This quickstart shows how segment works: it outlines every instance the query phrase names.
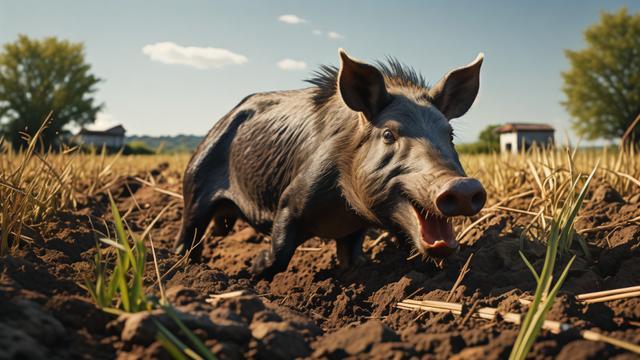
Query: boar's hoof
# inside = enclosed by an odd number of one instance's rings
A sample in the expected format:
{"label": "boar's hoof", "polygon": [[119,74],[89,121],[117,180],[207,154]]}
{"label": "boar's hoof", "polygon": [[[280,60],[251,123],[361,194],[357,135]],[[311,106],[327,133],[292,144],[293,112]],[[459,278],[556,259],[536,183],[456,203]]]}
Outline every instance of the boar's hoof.
{"label": "boar's hoof", "polygon": [[352,266],[359,267],[366,265],[368,263],[368,259],[362,252],[361,254],[355,255],[352,259],[353,263]]}
{"label": "boar's hoof", "polygon": [[351,256],[345,259],[338,259],[338,265],[339,269],[344,270],[352,269],[354,268],[358,268],[365,265],[369,262],[368,258],[361,251],[360,253],[351,255]]}
{"label": "boar's hoof", "polygon": [[275,270],[274,272],[272,266],[273,260],[271,251],[267,250],[263,250],[258,254],[253,263],[251,268],[251,272],[256,280],[265,279],[271,281],[275,275]]}
{"label": "boar's hoof", "polygon": [[183,244],[179,244],[174,247],[174,253],[178,255],[183,255],[185,251],[185,248]]}
{"label": "boar's hoof", "polygon": [[201,257],[202,253],[202,245],[199,246],[190,250],[187,250],[187,247],[183,244],[182,243],[174,246],[173,250],[175,254],[180,255],[184,255],[188,253],[189,257],[189,259],[195,261],[199,261]]}

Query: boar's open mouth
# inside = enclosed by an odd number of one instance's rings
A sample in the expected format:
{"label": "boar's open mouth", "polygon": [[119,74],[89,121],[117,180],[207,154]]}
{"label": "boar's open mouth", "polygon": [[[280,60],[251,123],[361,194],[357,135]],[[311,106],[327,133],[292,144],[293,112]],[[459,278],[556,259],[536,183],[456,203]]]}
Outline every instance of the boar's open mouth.
{"label": "boar's open mouth", "polygon": [[428,254],[438,257],[443,257],[454,251],[459,245],[456,239],[452,224],[448,220],[448,218],[437,214],[430,213],[416,204],[412,204],[420,229],[422,245]]}

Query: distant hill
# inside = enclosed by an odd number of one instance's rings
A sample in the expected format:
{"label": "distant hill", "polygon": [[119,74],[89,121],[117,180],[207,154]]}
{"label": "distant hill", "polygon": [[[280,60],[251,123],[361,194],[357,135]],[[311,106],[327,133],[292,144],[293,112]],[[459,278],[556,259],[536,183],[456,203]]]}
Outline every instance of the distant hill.
{"label": "distant hill", "polygon": [[204,136],[192,135],[160,136],[133,135],[135,136],[127,136],[125,141],[128,145],[133,142],[138,144],[143,142],[149,148],[155,151],[160,150],[161,153],[169,153],[192,152],[202,140]]}

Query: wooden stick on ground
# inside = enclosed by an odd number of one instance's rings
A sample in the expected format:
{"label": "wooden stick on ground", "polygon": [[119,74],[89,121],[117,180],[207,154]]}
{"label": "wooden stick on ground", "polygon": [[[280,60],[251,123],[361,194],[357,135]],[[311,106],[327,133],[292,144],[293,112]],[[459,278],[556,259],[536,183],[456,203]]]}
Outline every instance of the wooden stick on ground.
{"label": "wooden stick on ground", "polygon": [[632,292],[640,291],[640,286],[631,286],[633,287],[628,287],[615,289],[596,292],[581,294],[576,296],[576,299],[581,301],[613,295]]}
{"label": "wooden stick on ground", "polygon": [[227,293],[217,294],[211,294],[208,299],[204,300],[208,303],[213,303],[221,299],[225,299],[237,297],[244,295],[247,293],[245,290],[238,290],[236,291],[232,291]]}
{"label": "wooden stick on ground", "polygon": [[634,286],[630,287],[609,290],[596,292],[577,295],[576,298],[578,300],[587,303],[594,303],[603,302],[626,298],[640,296],[640,286]]}
{"label": "wooden stick on ground", "polygon": [[[603,302],[627,298],[640,296],[640,286],[634,286],[630,287],[609,290],[589,293],[581,294],[575,296],[576,300],[585,303],[594,303]],[[527,298],[519,298],[519,302],[524,305],[529,305],[531,302],[531,300]]]}
{"label": "wooden stick on ground", "polygon": [[[417,311],[446,312],[450,312],[455,315],[461,315],[462,304],[430,300],[424,300],[422,301],[410,299],[406,299],[395,306],[401,309]],[[603,342],[640,354],[640,346],[632,343],[617,339],[589,330],[583,330],[579,332],[582,338],[586,340]],[[571,324],[562,323],[557,321],[545,320],[542,326],[543,329],[556,333],[568,330],[572,328]],[[498,312],[496,308],[485,307],[477,310],[471,314],[471,316],[490,320],[494,320]],[[504,321],[520,325],[522,316],[519,314],[507,312],[509,313],[499,313]]]}
{"label": "wooden stick on ground", "polygon": [[322,251],[322,248],[316,247],[298,247],[297,250],[300,251],[304,251],[313,252]]}

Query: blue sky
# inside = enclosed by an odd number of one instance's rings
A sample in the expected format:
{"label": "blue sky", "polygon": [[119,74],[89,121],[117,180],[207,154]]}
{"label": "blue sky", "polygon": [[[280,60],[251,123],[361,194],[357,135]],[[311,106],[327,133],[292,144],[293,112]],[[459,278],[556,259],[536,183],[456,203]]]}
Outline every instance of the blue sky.
{"label": "blue sky", "polygon": [[625,5],[632,11],[640,11],[640,1],[321,1],[70,1],[0,0],[0,43],[12,41],[21,33],[34,37],[55,36],[85,43],[87,58],[96,74],[103,79],[96,97],[107,105],[99,120],[101,126],[122,122],[131,134],[203,134],[224,114],[246,95],[255,92],[306,87],[303,81],[320,64],[338,64],[337,48],[342,47],[359,59],[370,61],[391,55],[416,68],[433,84],[449,69],[468,63],[480,52],[485,53],[479,98],[467,115],[453,122],[458,142],[474,141],[480,130],[489,124],[507,122],[548,122],[556,127],[558,140],[569,127],[570,118],[560,103],[564,98],[560,73],[569,66],[562,50],[583,48],[582,30],[598,19],[600,10],[615,10]]}

